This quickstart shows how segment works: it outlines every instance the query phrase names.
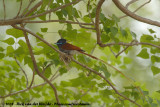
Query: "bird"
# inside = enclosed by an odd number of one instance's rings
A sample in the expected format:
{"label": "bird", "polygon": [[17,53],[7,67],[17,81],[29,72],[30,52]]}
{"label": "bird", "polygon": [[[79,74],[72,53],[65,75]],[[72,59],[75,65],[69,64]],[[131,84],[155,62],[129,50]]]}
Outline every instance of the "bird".
{"label": "bird", "polygon": [[60,51],[68,55],[70,57],[62,56],[61,55],[61,59],[65,62],[65,64],[69,65],[68,64],[71,60],[70,56],[71,56],[77,53],[81,53],[90,57],[94,59],[98,60],[107,65],[111,67],[120,73],[124,76],[129,80],[131,79],[129,78],[119,70],[110,64],[96,57],[89,54],[85,53],[86,52],[79,47],[73,45],[69,43],[67,43],[67,40],[62,38],[63,39],[60,39],[55,43],[58,47]]}
{"label": "bird", "polygon": [[67,43],[67,40],[62,38],[63,39],[60,39],[55,43],[58,47],[60,51],[68,55],[72,55],[80,53],[84,54],[95,59],[97,59],[97,58],[89,54],[85,53],[85,51],[81,49],[81,48],[76,46],[69,43]]}

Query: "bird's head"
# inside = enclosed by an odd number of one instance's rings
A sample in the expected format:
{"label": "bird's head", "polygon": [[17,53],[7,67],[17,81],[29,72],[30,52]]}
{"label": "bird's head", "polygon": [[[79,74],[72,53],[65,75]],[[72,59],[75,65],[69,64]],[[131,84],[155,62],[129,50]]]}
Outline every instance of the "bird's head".
{"label": "bird's head", "polygon": [[58,43],[54,43],[59,46],[60,46],[66,43],[66,39],[60,39],[56,42]]}

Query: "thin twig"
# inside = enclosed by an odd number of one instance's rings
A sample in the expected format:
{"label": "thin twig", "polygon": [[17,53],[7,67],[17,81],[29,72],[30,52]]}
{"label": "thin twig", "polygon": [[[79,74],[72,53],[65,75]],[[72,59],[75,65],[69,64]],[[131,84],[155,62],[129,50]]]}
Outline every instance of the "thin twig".
{"label": "thin twig", "polygon": [[22,16],[24,17],[29,15],[40,6],[42,6],[40,5],[44,2],[41,1],[39,2],[33,7],[24,15]]}
{"label": "thin twig", "polygon": [[116,55],[110,46],[109,47],[110,51],[112,52],[115,57]]}
{"label": "thin twig", "polygon": [[92,19],[89,7],[90,5],[90,0],[88,0],[87,9],[87,10],[89,14],[89,16],[91,20],[93,25],[95,24],[93,19]]}
{"label": "thin twig", "polygon": [[17,64],[20,68],[24,74],[26,79],[26,87],[28,87],[28,79],[27,75],[25,71],[21,66],[16,57],[16,55],[14,58]]}
{"label": "thin twig", "polygon": [[[134,13],[141,9],[143,7],[147,4],[151,2],[151,0],[150,0],[146,2],[140,6],[135,10],[132,12]],[[123,15],[125,16],[118,17],[121,19],[125,17],[127,17],[127,15]]]}
{"label": "thin twig", "polygon": [[102,74],[96,71],[81,63],[72,58],[72,61],[76,63],[84,68],[85,68],[90,71],[104,79],[112,88],[115,92],[117,94],[127,100],[131,102],[139,107],[141,107],[141,105],[140,105],[134,101],[121,94],[112,84],[109,80],[105,78]]}
{"label": "thin twig", "polygon": [[75,19],[78,23],[81,28],[89,29],[94,30],[95,30],[95,28],[87,27],[80,24],[82,23],[79,23],[78,19],[75,17],[74,16]]}
{"label": "thin twig", "polygon": [[[129,48],[129,46],[126,46],[125,48],[116,55],[115,54],[116,59],[118,56]],[[134,42],[139,42],[137,40],[133,40],[130,44],[132,44]]]}
{"label": "thin twig", "polygon": [[140,16],[135,14],[132,12],[126,9],[121,3],[121,2],[118,1],[120,0],[112,0],[117,7],[124,13],[132,18],[141,22],[148,23],[146,24],[154,25],[160,27],[160,22],[151,20]]}
{"label": "thin twig", "polygon": [[27,12],[34,0],[31,0],[26,8],[25,8],[20,17],[21,17]]}
{"label": "thin twig", "polygon": [[16,16],[16,19],[18,17],[21,11],[22,7],[23,0],[21,0],[20,3],[20,5],[19,10]]}
{"label": "thin twig", "polygon": [[[81,95],[79,99],[80,99],[87,94],[88,94],[89,91],[93,89],[93,86],[91,86],[86,92]],[[79,100],[75,100],[74,103],[77,103],[78,101]]]}
{"label": "thin twig", "polygon": [[48,64],[42,71],[42,75],[44,73],[46,69],[52,65],[54,64],[52,63]]}
{"label": "thin twig", "polygon": [[3,0],[3,4],[4,14],[4,20],[6,20],[6,10],[5,1]]}
{"label": "thin twig", "polygon": [[[49,10],[51,3],[52,0],[50,0],[48,4],[47,11]],[[48,18],[49,16],[49,21],[51,18],[51,14],[50,12]]]}
{"label": "thin twig", "polygon": [[127,3],[125,7],[128,8],[128,6],[132,4],[137,1],[139,0],[131,0],[131,1]]}

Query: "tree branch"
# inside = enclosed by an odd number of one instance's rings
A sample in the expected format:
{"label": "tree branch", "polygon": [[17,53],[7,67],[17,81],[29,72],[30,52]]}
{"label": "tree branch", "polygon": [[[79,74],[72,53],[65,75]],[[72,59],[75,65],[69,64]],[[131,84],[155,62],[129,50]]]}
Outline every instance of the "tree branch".
{"label": "tree branch", "polygon": [[20,3],[20,5],[19,10],[16,16],[16,19],[18,17],[21,11],[22,7],[23,0],[21,0]]}
{"label": "tree branch", "polygon": [[136,20],[141,21],[139,22],[143,22],[148,24],[153,25],[160,27],[160,22],[151,20],[137,15],[130,11],[125,8],[119,1],[120,0],[112,0],[114,3],[122,12]]}
{"label": "tree branch", "polygon": [[97,44],[101,44],[101,36],[100,38],[101,34],[99,26],[99,21],[100,11],[101,7],[105,0],[99,0],[96,10],[95,22],[95,26],[97,37]]}
{"label": "tree branch", "polygon": [[140,107],[142,106],[138,104],[134,101],[128,98],[120,93],[119,92],[112,84],[109,80],[108,80],[102,75],[100,75],[102,74],[96,71],[81,63],[72,58],[72,61],[76,63],[86,69],[90,71],[104,79],[112,88],[115,92],[117,94],[127,100],[131,102]]}
{"label": "tree branch", "polygon": [[1,27],[3,25],[8,25],[21,24],[24,20],[28,20],[34,18],[42,16],[52,12],[54,12],[60,9],[64,8],[73,4],[75,4],[83,0],[77,0],[72,2],[71,2],[67,4],[60,6],[54,9],[52,9],[48,11],[46,11],[40,14],[26,17],[14,19],[5,20],[4,22],[4,20],[0,20],[0,23]]}
{"label": "tree branch", "polygon": [[[43,75],[38,69],[38,65],[37,67],[36,61],[34,55],[32,51],[32,48],[29,41],[27,34],[25,30],[22,30],[24,34],[26,40],[26,44],[27,43],[31,58],[33,63],[34,69],[40,77],[44,79],[52,88],[54,92],[56,99],[57,103],[60,104],[57,92],[56,87]],[[12,26],[17,29],[19,28],[16,26]],[[22,28],[25,29],[23,25],[22,24]]]}
{"label": "tree branch", "polygon": [[91,23],[86,23],[76,22],[63,20],[53,20],[39,21],[30,21],[26,20],[21,23],[46,23],[53,22],[66,23],[75,24],[88,25],[94,25]]}
{"label": "tree branch", "polygon": [[[147,4],[151,2],[151,0],[150,0],[146,2],[140,6],[135,10],[132,12],[135,13],[136,12],[140,9]],[[121,19],[125,17],[127,17],[127,15],[123,15],[125,16],[118,17]]]}
{"label": "tree branch", "polygon": [[33,7],[24,15],[22,16],[24,17],[29,15],[30,14],[40,6],[43,2],[41,1],[39,2]]}
{"label": "tree branch", "polygon": [[[47,83],[48,82],[44,82],[44,83],[33,86],[31,88],[27,88],[16,92],[10,93],[9,94],[4,96],[0,96],[0,98],[4,98],[14,95],[27,91],[30,91],[28,90],[33,89],[37,87],[46,85]],[[55,80],[59,75],[56,76],[54,74],[51,79],[49,80],[51,81]],[[57,70],[55,74],[58,72]],[[53,78],[54,75],[56,77]]]}
{"label": "tree branch", "polygon": [[6,20],[6,10],[5,1],[3,0],[3,4],[4,14],[4,20]]}

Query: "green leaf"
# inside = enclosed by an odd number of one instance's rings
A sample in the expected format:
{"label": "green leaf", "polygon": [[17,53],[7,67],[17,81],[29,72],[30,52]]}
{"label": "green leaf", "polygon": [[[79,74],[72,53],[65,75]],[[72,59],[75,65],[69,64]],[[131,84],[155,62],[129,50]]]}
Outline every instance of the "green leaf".
{"label": "green leaf", "polygon": [[128,57],[124,57],[124,59],[123,59],[125,64],[130,64],[132,61],[132,59]]}
{"label": "green leaf", "polygon": [[5,54],[4,53],[0,53],[0,59],[4,58]]}
{"label": "green leaf", "polygon": [[3,52],[5,50],[1,47],[0,46],[0,51]]}
{"label": "green leaf", "polygon": [[120,29],[122,36],[126,37],[126,39],[128,35],[126,31],[121,28]]}
{"label": "green leaf", "polygon": [[49,67],[45,70],[45,74],[44,72],[45,77],[49,78],[51,74],[51,67]]}
{"label": "green leaf", "polygon": [[14,50],[12,46],[8,46],[7,49],[7,55],[9,55],[13,54]]}
{"label": "green leaf", "polygon": [[136,56],[143,58],[144,59],[148,59],[149,57],[149,53],[148,55],[147,49],[142,49],[141,52]]}
{"label": "green leaf", "polygon": [[153,73],[153,75],[159,74],[160,72],[160,68],[153,66],[152,65],[151,69]]}
{"label": "green leaf", "polygon": [[113,13],[112,18],[115,22],[120,22],[120,19],[116,16],[115,16]]}
{"label": "green leaf", "polygon": [[3,41],[3,42],[7,43],[9,45],[13,45],[15,43],[14,38],[9,38]]}
{"label": "green leaf", "polygon": [[41,32],[47,32],[48,28],[41,28]]}
{"label": "green leaf", "polygon": [[112,27],[110,28],[112,35],[113,33],[113,37],[114,36],[117,34],[118,30],[116,27]]}
{"label": "green leaf", "polygon": [[151,34],[154,33],[155,33],[155,31],[151,29],[148,29]]}
{"label": "green leaf", "polygon": [[60,72],[61,75],[67,72],[66,68],[62,67],[64,68],[60,68],[59,72]]}
{"label": "green leaf", "polygon": [[155,39],[151,36],[149,35],[143,35],[142,37],[141,35],[140,41],[143,42],[150,42]]}
{"label": "green leaf", "polygon": [[83,20],[84,22],[89,23],[91,22],[91,19],[89,17],[85,16],[84,15]]}
{"label": "green leaf", "polygon": [[23,37],[23,32],[20,30],[13,28],[9,29],[7,29],[6,32],[8,35],[11,35],[16,38]]}
{"label": "green leaf", "polygon": [[154,65],[155,62],[160,62],[160,57],[153,55],[151,57],[151,61]]}
{"label": "green leaf", "polygon": [[132,37],[136,38],[137,36],[134,32],[130,31],[130,32],[132,36]]}
{"label": "green leaf", "polygon": [[110,38],[107,34],[103,33],[101,34],[102,42],[104,43],[108,42],[110,39]]}

